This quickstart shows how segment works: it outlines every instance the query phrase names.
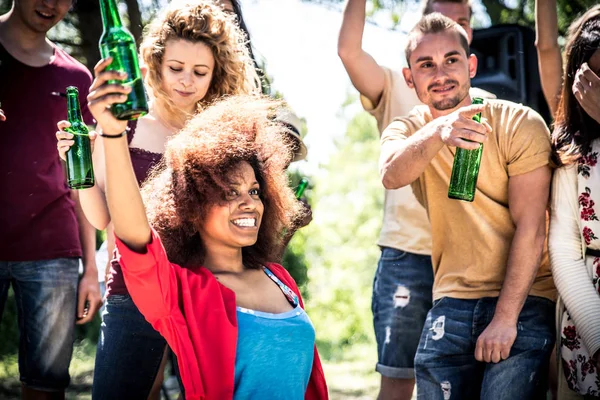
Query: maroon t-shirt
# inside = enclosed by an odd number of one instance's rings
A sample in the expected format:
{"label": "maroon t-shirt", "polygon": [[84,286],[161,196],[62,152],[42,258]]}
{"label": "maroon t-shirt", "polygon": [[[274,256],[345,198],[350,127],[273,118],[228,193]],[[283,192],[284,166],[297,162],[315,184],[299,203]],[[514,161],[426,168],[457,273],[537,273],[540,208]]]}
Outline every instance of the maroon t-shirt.
{"label": "maroon t-shirt", "polygon": [[[159,153],[150,152],[143,149],[129,147],[133,169],[140,188],[147,177],[152,168],[160,161],[163,155]],[[107,295],[123,295],[128,294],[121,267],[117,260],[113,258],[111,265],[110,275],[107,281]],[[135,121],[131,121],[128,125],[128,144],[132,141],[135,131],[137,125]]]}
{"label": "maroon t-shirt", "polygon": [[66,98],[51,93],[65,93],[67,86],[78,86],[82,112],[86,124],[93,124],[93,119],[87,107],[86,99],[92,79],[90,72],[80,63],[59,48],[55,48],[54,57],[48,65],[41,67],[31,67],[16,60],[0,44],[0,101],[7,120],[0,123],[0,261],[28,261],[69,257],[78,257],[82,254],[74,206],[66,181],[65,172],[57,151],[56,126],[58,121],[67,119],[67,107]]}

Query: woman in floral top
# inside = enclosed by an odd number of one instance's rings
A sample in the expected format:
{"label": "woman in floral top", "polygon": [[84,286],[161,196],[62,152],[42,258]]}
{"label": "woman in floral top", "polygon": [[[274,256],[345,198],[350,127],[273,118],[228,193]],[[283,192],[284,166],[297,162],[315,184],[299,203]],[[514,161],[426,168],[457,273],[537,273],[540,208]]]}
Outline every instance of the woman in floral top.
{"label": "woman in floral top", "polygon": [[560,297],[557,325],[559,329],[557,345],[560,363],[570,391],[565,392],[559,389],[559,398],[600,398],[600,356],[600,218],[600,168],[598,161],[600,144],[600,6],[595,6],[571,26],[569,39],[566,48],[566,68],[561,96],[557,111],[553,141],[556,152],[554,161],[559,168],[555,172],[552,191],[549,248],[553,274]]}

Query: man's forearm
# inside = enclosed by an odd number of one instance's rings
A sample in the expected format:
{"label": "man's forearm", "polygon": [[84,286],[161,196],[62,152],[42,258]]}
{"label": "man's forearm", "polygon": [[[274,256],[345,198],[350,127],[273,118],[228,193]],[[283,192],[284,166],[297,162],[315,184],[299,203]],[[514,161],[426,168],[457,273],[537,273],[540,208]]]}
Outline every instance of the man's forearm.
{"label": "man's forearm", "polygon": [[[413,135],[402,141],[394,141],[386,145],[382,145],[382,150],[380,166],[380,173],[384,187],[387,189],[397,189],[410,184],[417,179],[424,171],[436,154],[443,148],[444,144],[437,133],[435,128],[431,126],[426,126]],[[390,147],[389,152],[385,147]]]}
{"label": "man's forearm", "polygon": [[494,318],[499,318],[505,321],[516,324],[522,308],[528,295],[539,268],[545,239],[545,222],[536,229],[517,227],[510,250],[505,277],[496,308],[495,314]]}

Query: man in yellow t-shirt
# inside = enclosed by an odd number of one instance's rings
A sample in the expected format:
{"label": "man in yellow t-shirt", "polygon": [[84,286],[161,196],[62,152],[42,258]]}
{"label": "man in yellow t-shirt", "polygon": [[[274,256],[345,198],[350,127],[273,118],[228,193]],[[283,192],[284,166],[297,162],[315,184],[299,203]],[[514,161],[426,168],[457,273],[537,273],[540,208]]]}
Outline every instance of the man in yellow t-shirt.
{"label": "man in yellow t-shirt", "polygon": [[[406,55],[410,66],[402,70],[407,85],[413,88],[424,105],[415,108],[409,116],[396,119],[383,133],[380,169],[384,186],[393,189],[411,185],[417,198],[427,211],[432,229],[432,261],[434,270],[433,307],[428,313],[415,360],[418,397],[424,399],[450,398],[525,399],[537,398],[545,394],[548,361],[554,340],[554,301],[556,294],[544,249],[545,233],[545,212],[548,199],[551,174],[548,164],[550,152],[549,132],[542,118],[528,107],[501,100],[487,100],[484,105],[472,105],[469,94],[470,80],[476,73],[477,58],[469,52],[467,35],[460,26],[440,14],[434,13],[423,18],[409,34]],[[472,203],[449,199],[447,193],[456,147],[475,149],[483,142],[484,147],[475,199]],[[481,125],[471,119],[480,111],[483,119]]]}
{"label": "man in yellow t-shirt", "polygon": [[[425,209],[416,199],[409,186],[393,190],[386,190],[385,195],[383,223],[377,244],[381,247],[381,255],[374,278],[372,302],[373,318],[378,354],[376,369],[382,376],[378,400],[411,400],[414,386],[414,358],[426,316],[432,304],[433,272],[431,262],[431,230]],[[360,99],[364,109],[376,118],[380,134],[395,117],[408,115],[413,106],[422,104],[413,89],[407,86],[401,73],[382,66],[362,48],[362,39],[365,22],[366,0],[348,0],[339,37],[338,52],[355,88],[360,92]],[[466,31],[470,41],[472,32],[470,24],[472,10],[469,0],[422,0],[424,14],[439,12],[447,16],[462,26]],[[495,97],[480,89],[471,88],[472,94],[479,97]],[[390,43],[391,47],[400,50],[399,44]]]}

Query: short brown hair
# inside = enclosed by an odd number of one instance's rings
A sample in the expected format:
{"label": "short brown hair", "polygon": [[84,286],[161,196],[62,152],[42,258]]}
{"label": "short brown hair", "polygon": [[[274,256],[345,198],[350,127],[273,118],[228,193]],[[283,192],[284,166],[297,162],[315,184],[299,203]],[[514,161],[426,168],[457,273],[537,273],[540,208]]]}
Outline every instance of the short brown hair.
{"label": "short brown hair", "polygon": [[472,5],[471,0],[423,0],[422,3],[423,4],[422,9],[422,15],[424,16],[430,14],[434,12],[432,7],[434,3],[448,3],[467,4],[469,8],[469,17],[471,17],[473,13]]}
{"label": "short brown hair", "polygon": [[409,32],[405,52],[406,59],[410,68],[410,57],[417,45],[417,42],[420,37],[427,34],[435,34],[453,30],[459,36],[461,44],[465,51],[467,56],[470,54],[470,50],[467,35],[463,28],[451,19],[437,12],[423,16],[414,28]]}

